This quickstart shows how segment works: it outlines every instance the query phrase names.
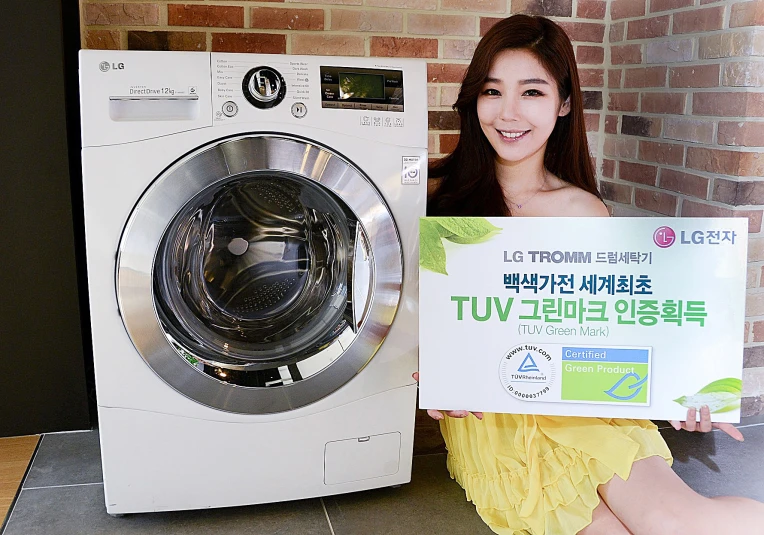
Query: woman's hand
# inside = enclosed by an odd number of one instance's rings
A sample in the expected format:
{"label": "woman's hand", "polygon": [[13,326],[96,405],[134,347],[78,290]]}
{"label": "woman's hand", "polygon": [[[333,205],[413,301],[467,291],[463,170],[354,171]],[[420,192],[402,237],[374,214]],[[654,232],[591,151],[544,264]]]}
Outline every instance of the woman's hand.
{"label": "woman's hand", "polygon": [[[427,414],[432,418],[436,420],[444,420],[444,414],[450,417],[457,418],[463,418],[469,415],[469,411],[459,410],[445,411],[441,411],[432,409],[428,409]],[[483,418],[483,412],[472,412],[472,414],[480,420],[484,419]],[[415,372],[411,375],[418,384],[419,381],[419,372]]]}
{"label": "woman's hand", "polygon": [[687,416],[687,420],[682,422],[674,421],[668,422],[677,430],[684,429],[691,432],[697,431],[704,432],[710,432],[714,428],[719,429],[736,440],[741,441],[745,440],[742,433],[730,423],[712,423],[711,420],[709,407],[705,405],[701,407],[700,416],[700,422],[696,422],[696,409],[692,408],[688,409]]}

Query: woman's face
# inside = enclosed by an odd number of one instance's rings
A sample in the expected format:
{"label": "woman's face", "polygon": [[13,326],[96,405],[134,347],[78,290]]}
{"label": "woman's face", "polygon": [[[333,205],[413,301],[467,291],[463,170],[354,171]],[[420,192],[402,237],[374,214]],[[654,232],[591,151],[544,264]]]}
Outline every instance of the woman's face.
{"label": "woman's face", "polygon": [[500,164],[514,164],[538,157],[542,163],[547,141],[553,130],[558,117],[570,112],[569,100],[561,104],[555,80],[530,51],[509,49],[501,52],[493,62],[488,77],[477,100],[477,113],[482,130],[495,151]]}

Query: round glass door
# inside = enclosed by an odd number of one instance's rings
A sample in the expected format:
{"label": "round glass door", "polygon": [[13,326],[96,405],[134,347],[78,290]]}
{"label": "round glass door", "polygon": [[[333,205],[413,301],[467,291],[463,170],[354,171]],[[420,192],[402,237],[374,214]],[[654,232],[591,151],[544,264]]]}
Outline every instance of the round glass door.
{"label": "round glass door", "polygon": [[391,214],[372,182],[346,159],[314,142],[286,136],[252,135],[217,142],[188,155],[157,178],[136,207],[125,228],[118,257],[117,285],[119,302],[125,326],[141,356],[164,381],[183,394],[205,405],[228,411],[254,414],[287,411],[321,399],[347,382],[366,365],[384,339],[397,309],[402,277],[400,244]]}

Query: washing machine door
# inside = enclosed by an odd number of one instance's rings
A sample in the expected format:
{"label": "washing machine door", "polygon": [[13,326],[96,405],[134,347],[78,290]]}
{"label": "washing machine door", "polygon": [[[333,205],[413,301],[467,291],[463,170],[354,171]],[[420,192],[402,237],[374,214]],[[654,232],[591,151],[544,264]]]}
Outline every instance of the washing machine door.
{"label": "washing machine door", "polygon": [[386,336],[397,310],[402,280],[402,249],[392,214],[370,179],[347,159],[314,141],[278,134],[250,134],[213,142],[182,158],[157,177],[136,206],[125,227],[117,256],[117,293],[122,318],[135,347],[152,370],[177,391],[202,404],[230,412],[256,414],[287,411],[317,401],[343,386],[369,362]]}

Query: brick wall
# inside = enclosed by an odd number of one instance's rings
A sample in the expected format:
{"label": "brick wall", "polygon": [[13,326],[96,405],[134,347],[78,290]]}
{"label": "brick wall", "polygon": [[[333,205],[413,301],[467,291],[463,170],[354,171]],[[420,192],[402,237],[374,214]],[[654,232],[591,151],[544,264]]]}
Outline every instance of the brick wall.
{"label": "brick wall", "polygon": [[339,55],[416,57],[428,59],[429,150],[432,158],[451,151],[458,138],[458,117],[451,107],[477,41],[497,20],[516,12],[546,15],[563,25],[573,41],[584,91],[587,127],[593,158],[600,173],[602,191],[615,215],[738,216],[749,218],[751,235],[745,339],[745,414],[764,412],[764,236],[761,232],[764,177],[764,93],[756,92],[764,80],[764,29],[764,0],[747,1],[683,0],[373,0],[270,0],[128,1],[81,0],[82,47],[100,49],[183,50]]}
{"label": "brick wall", "polygon": [[756,26],[764,24],[764,1],[668,0],[614,0],[609,5],[606,56],[607,102],[600,187],[614,215],[725,216],[748,217],[750,234],[747,307],[744,334],[746,343],[743,412],[748,415],[761,412],[764,381],[764,235],[762,231],[762,206],[764,202],[764,105],[764,31]]}

